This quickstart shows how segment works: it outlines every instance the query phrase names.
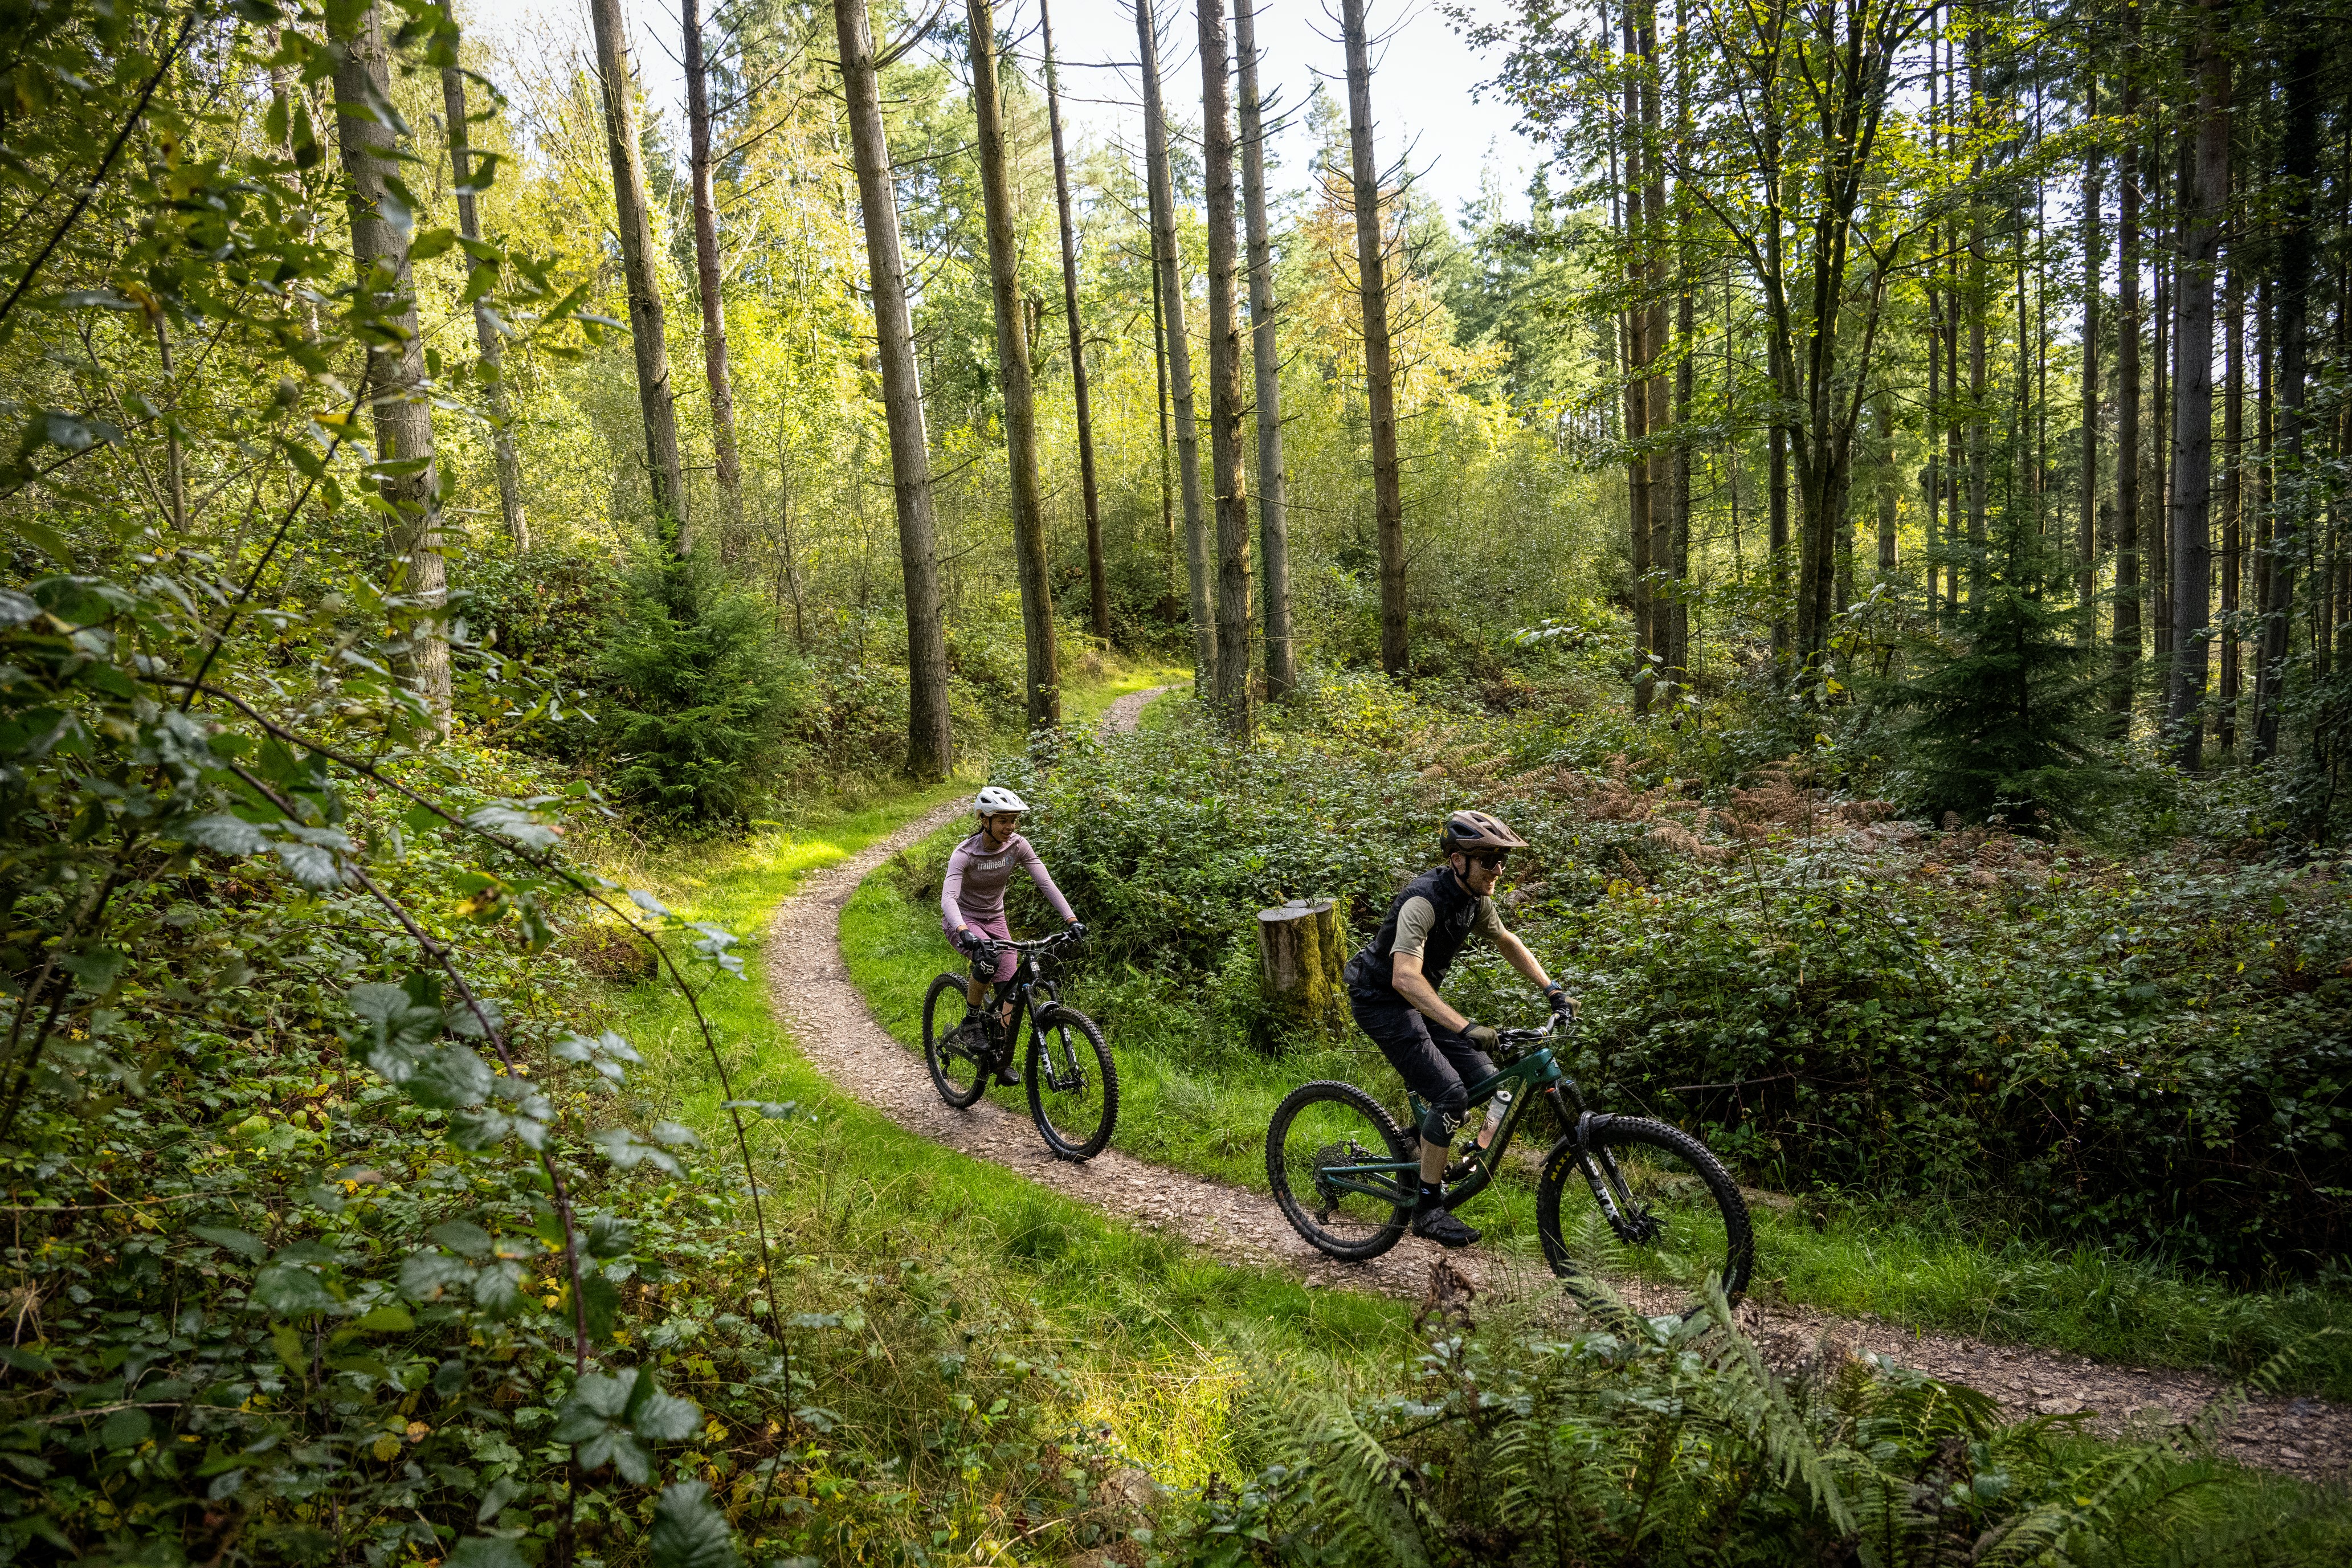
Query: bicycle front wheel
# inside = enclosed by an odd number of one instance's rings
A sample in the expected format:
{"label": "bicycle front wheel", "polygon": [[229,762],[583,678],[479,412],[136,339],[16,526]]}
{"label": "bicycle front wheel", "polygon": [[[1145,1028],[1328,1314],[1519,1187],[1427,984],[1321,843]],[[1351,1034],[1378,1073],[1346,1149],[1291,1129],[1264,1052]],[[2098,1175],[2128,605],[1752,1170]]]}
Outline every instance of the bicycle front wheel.
{"label": "bicycle front wheel", "polygon": [[1688,1315],[1706,1301],[1706,1280],[1712,1275],[1730,1305],[1740,1301],[1753,1268],[1754,1242],[1750,1215],[1735,1182],[1717,1159],[1695,1137],[1668,1124],[1640,1118],[1595,1117],[1581,1158],[1572,1135],[1558,1141],[1547,1155],[1537,1193],[1538,1229],[1547,1263],[1587,1305],[1613,1297],[1647,1316]]}
{"label": "bicycle front wheel", "polygon": [[926,1059],[937,1090],[949,1106],[964,1110],[977,1101],[985,1089],[989,1070],[982,1058],[982,1042],[971,1037],[979,1026],[976,1018],[968,1017],[964,976],[942,973],[935,977],[926,996],[923,1013],[923,1041]]}
{"label": "bicycle front wheel", "polygon": [[1415,1150],[1382,1107],[1362,1089],[1342,1082],[1320,1079],[1295,1089],[1276,1110],[1267,1133],[1266,1169],[1270,1188],[1285,1216],[1303,1238],[1328,1256],[1350,1261],[1367,1260],[1390,1250],[1403,1235],[1416,1194]]}
{"label": "bicycle front wheel", "polygon": [[1078,1162],[1090,1159],[1109,1143],[1119,1107],[1117,1068],[1099,1028],[1087,1015],[1055,1004],[1038,1011],[1030,1028],[1024,1074],[1033,1120],[1049,1150],[1058,1158]]}

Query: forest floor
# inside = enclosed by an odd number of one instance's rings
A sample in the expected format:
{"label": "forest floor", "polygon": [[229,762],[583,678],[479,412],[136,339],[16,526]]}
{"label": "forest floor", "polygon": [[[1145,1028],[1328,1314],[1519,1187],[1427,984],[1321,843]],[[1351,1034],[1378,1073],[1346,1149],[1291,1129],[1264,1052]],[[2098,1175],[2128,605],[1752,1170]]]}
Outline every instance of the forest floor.
{"label": "forest floor", "polygon": [[[1412,1300],[1426,1293],[1441,1248],[1411,1237],[1370,1264],[1340,1264],[1308,1247],[1263,1194],[1151,1164],[1113,1148],[1080,1165],[1047,1154],[1029,1119],[985,1100],[962,1111],[940,1100],[922,1058],[887,1035],[853,984],[839,944],[838,917],[865,877],[898,851],[937,831],[966,808],[960,800],[940,806],[845,860],[814,873],[774,910],[766,968],[772,1005],[814,1066],[836,1084],[921,1137],[1005,1168],[1120,1220],[1172,1234],[1214,1256],[1244,1265],[1281,1267],[1310,1288],[1376,1292]],[[2008,1415],[2074,1418],[2101,1436],[2144,1435],[2194,1415],[2230,1386],[2210,1374],[2107,1365],[2079,1355],[1919,1331],[1876,1319],[1839,1317],[1783,1303],[1748,1301],[1738,1310],[1743,1327],[1773,1361],[1790,1366],[1829,1347],[1881,1357],[1994,1397]],[[2352,1407],[2314,1398],[2252,1396],[2221,1439],[2221,1451],[2241,1461],[2316,1481],[2352,1476]],[[1483,1289],[1517,1293],[1529,1288],[1526,1263],[1475,1251],[1447,1259]],[[1106,731],[1132,730],[1158,688],[1120,697],[1105,714]]]}

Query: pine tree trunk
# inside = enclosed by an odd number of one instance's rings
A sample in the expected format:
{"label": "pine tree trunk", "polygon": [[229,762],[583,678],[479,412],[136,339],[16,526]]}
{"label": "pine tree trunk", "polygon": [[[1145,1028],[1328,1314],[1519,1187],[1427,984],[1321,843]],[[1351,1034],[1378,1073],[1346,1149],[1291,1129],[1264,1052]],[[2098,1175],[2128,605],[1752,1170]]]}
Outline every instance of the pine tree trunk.
{"label": "pine tree trunk", "polygon": [[1381,594],[1381,655],[1383,670],[1394,679],[1408,675],[1409,657],[1403,525],[1379,174],[1374,159],[1370,87],[1370,69],[1363,0],[1342,0],[1342,22],[1348,74],[1353,198],[1365,356]]}
{"label": "pine tree trunk", "polygon": [[2306,490],[2313,481],[2304,471],[2307,433],[2305,374],[2310,291],[2315,259],[2313,195],[2319,158],[2319,79],[2324,56],[2310,20],[2294,23],[2293,49],[2285,74],[2285,121],[2281,161],[2289,201],[2278,245],[2276,333],[2279,348],[2279,455],[2272,494],[2275,509],[2258,656],[2252,754],[2258,763],[2277,755],[2280,710],[2294,599],[2294,561],[2307,518]]}
{"label": "pine tree trunk", "polygon": [[1773,608],[1771,640],[1777,678],[1785,680],[1792,672],[1790,667],[1792,636],[1789,572],[1790,522],[1788,500],[1788,445],[1786,430],[1776,416],[1768,432],[1768,509],[1770,593]]}
{"label": "pine tree trunk", "polygon": [[721,502],[721,554],[731,554],[742,521],[740,469],[723,308],[716,221],[710,116],[698,0],[681,0],[685,74],[689,127],[689,163],[694,238],[707,377],[712,425],[716,479]]}
{"label": "pine tree trunk", "polygon": [[[514,552],[519,555],[530,550],[529,528],[521,497],[520,466],[513,438],[507,386],[502,375],[503,339],[487,300],[477,300],[473,310],[491,426],[490,433],[502,520]],[[480,233],[472,171],[464,75],[454,62],[441,70],[450,160],[461,234],[467,241],[479,242]],[[468,254],[467,264],[469,288],[488,285],[478,275],[488,264]],[[450,28],[457,27],[453,0],[442,0]]]}
{"label": "pine tree trunk", "polygon": [[[2075,545],[2075,593],[2078,618],[2077,643],[2087,654],[2095,641],[2098,550],[2095,529],[2098,489],[2100,382],[2099,342],[2103,257],[2101,251],[2102,153],[2095,140],[2086,149],[2082,184],[2081,231],[2084,272],[2082,342],[2082,447]],[[2098,83],[2095,67],[2086,74],[2086,114],[2095,121],[2098,113]]]}
{"label": "pine tree trunk", "polygon": [[1882,382],[1876,403],[1874,421],[1879,437],[1879,480],[1877,490],[1876,573],[1879,583],[1891,583],[1898,571],[1897,546],[1897,522],[1901,485],[1896,468],[1895,434],[1891,395]]}
{"label": "pine tree trunk", "polygon": [[2236,733],[2236,707],[2240,693],[2241,669],[2238,622],[2242,551],[2242,462],[2244,383],[2242,320],[2244,304],[2242,261],[2233,257],[2222,315],[2224,380],[2221,503],[2222,531],[2219,595],[2221,613],[2221,655],[2216,725],[2217,743],[2224,756],[2234,751]]}
{"label": "pine tree trunk", "polygon": [[1625,279],[1635,300],[1622,313],[1622,337],[1625,341],[1625,443],[1633,455],[1625,459],[1625,558],[1633,603],[1633,712],[1649,712],[1649,657],[1651,653],[1651,514],[1657,507],[1649,479],[1649,367],[1659,348],[1649,338],[1649,311],[1642,308],[1642,249],[1652,216],[1641,207],[1650,185],[1643,174],[1649,161],[1642,136],[1642,91],[1633,62],[1642,58],[1642,34],[1630,0],[1620,22],[1625,40],[1625,107],[1618,122],[1625,141],[1625,213],[1620,236],[1625,247]]}
{"label": "pine tree trunk", "polygon": [[921,780],[941,779],[952,771],[955,752],[948,701],[949,683],[925,426],[877,65],[865,0],[833,0],[843,87],[868,257],[879,368],[893,470],[909,652],[908,772]]}
{"label": "pine tree trunk", "polygon": [[1210,589],[1211,566],[1200,492],[1197,424],[1175,225],[1172,178],[1151,0],[1136,0],[1135,9],[1142,70],[1148,174],[1151,221],[1163,318],[1163,341],[1167,353],[1189,578],[1188,611],[1194,642],[1196,692],[1205,700],[1214,693],[1219,651]]}
{"label": "pine tree trunk", "polygon": [[[2136,147],[2118,154],[2118,239],[2116,393],[2117,406],[2115,598],[2111,626],[2113,733],[2119,739],[2127,736],[2142,647],[2140,566],[2138,551],[2141,479],[2140,428],[2140,207],[2147,161]],[[2137,6],[2126,4],[2124,12],[2125,43],[2121,114],[2125,125],[2135,125],[2139,105]]]}
{"label": "pine tree trunk", "polygon": [[1055,174],[1066,310],[1067,320],[1086,531],[1091,631],[1107,645],[1110,637],[1109,608],[1103,546],[1088,380],[1078,299],[1076,240],[1063,132],[1059,115],[1058,81],[1048,2],[1040,0],[1040,18]]}
{"label": "pine tree trunk", "polygon": [[2228,204],[2231,72],[2213,15],[2218,0],[2200,0],[2199,23],[2187,68],[2198,89],[2191,167],[2181,186],[2176,354],[2173,481],[2169,514],[2173,649],[2168,708],[2177,764],[2190,772],[2202,767],[2203,707],[2210,678],[2211,443],[2214,300],[2221,225]]}
{"label": "pine tree trunk", "polygon": [[1026,321],[1019,290],[1019,257],[1007,163],[992,0],[967,0],[970,57],[1000,384],[1003,394],[1016,564],[1024,627],[1027,722],[1031,731],[1056,728],[1060,722],[1058,653],[1045,542],[1043,507]]}
{"label": "pine tree trunk", "polygon": [[364,385],[373,414],[378,462],[421,465],[381,479],[379,491],[394,514],[389,546],[404,591],[425,612],[396,653],[397,668],[446,730],[451,706],[451,676],[445,625],[446,583],[430,400],[421,391],[425,373],[405,231],[386,219],[381,208],[398,169],[397,135],[365,106],[390,99],[389,57],[380,11],[373,5],[350,18],[354,30],[337,38],[347,47],[334,76],[340,158],[351,184],[348,205],[352,250],[368,314],[392,331],[369,333]]}
{"label": "pine tree trunk", "polygon": [[1168,349],[1160,274],[1156,259],[1150,268],[1153,305],[1153,345],[1157,387],[1159,489],[1163,550],[1162,600],[1163,619],[1173,625],[1178,618],[1173,585],[1176,532],[1173,510],[1174,482],[1171,447]]}
{"label": "pine tree trunk", "polygon": [[1239,64],[1244,206],[1249,277],[1255,381],[1265,689],[1268,700],[1278,700],[1297,687],[1297,669],[1292,639],[1278,343],[1264,170],[1265,132],[1258,84],[1255,26],[1255,0],[1234,0],[1234,35]]}
{"label": "pine tree trunk", "polygon": [[[1642,69],[1638,75],[1644,184],[1642,207],[1648,225],[1643,246],[1647,315],[1643,334],[1652,370],[1668,348],[1666,234],[1669,222],[1663,164],[1661,61],[1654,0],[1637,0]],[[1675,470],[1671,451],[1656,450],[1648,458],[1649,521],[1646,647],[1653,657],[1644,675],[1671,665],[1672,547]],[[1670,379],[1654,373],[1645,378],[1646,426],[1654,442],[1671,429]],[[1637,686],[1636,710],[1645,710],[1653,690],[1646,679]]]}
{"label": "pine tree trunk", "polygon": [[680,558],[690,553],[692,542],[676,426],[674,393],[666,347],[665,319],[647,210],[634,85],[629,67],[621,0],[590,0],[605,128],[614,188],[615,214],[646,445],[647,470],[656,523]]}
{"label": "pine tree trunk", "polygon": [[1213,689],[1216,710],[1230,732],[1245,739],[1252,731],[1252,642],[1251,543],[1241,444],[1243,408],[1240,337],[1235,296],[1237,253],[1234,142],[1228,77],[1230,49],[1222,0],[1195,0],[1203,93],[1203,158],[1206,184],[1211,439],[1218,562],[1216,613],[1220,655]]}

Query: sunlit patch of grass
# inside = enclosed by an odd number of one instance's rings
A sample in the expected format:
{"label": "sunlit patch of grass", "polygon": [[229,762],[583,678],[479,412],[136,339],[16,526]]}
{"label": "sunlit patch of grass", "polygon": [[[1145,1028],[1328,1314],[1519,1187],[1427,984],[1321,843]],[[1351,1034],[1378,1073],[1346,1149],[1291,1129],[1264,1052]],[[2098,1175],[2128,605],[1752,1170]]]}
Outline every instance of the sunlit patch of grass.
{"label": "sunlit patch of grass", "polygon": [[1112,1446],[1149,1471],[1162,1485],[1193,1489],[1205,1486],[1212,1476],[1235,1477],[1240,1466],[1232,1446],[1231,1409],[1246,1379],[1239,1359],[1203,1345],[1123,1366],[1114,1379],[1091,1374],[1082,1382],[1082,1420],[1107,1430]]}

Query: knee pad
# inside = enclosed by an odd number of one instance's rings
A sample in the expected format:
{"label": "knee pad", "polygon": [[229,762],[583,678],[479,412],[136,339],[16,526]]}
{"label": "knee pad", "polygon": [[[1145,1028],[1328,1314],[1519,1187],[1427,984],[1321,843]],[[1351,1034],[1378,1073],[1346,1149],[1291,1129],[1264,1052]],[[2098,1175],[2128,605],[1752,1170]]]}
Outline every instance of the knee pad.
{"label": "knee pad", "polygon": [[1466,1091],[1457,1088],[1446,1100],[1430,1107],[1423,1119],[1420,1131],[1423,1140],[1433,1144],[1449,1144],[1463,1122],[1467,1099]]}

